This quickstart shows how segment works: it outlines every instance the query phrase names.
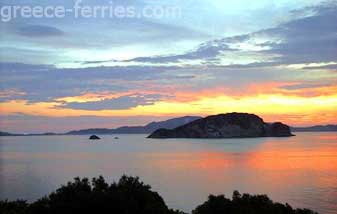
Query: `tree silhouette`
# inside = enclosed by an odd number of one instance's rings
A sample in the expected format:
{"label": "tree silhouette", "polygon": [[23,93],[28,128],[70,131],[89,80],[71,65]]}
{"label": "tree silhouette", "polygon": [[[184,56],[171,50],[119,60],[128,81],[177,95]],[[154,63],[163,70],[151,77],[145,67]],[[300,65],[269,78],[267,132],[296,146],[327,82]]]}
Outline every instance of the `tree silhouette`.
{"label": "tree silhouette", "polygon": [[232,200],[228,199],[223,195],[216,196],[210,195],[207,201],[197,207],[191,214],[318,214],[308,209],[298,209],[294,210],[290,205],[286,204],[275,203],[271,200],[265,195],[253,195],[245,194],[241,195],[237,190],[233,192]]}
{"label": "tree silhouette", "polygon": [[[0,201],[0,214],[47,214],[100,213],[125,214],[186,214],[182,211],[169,209],[162,198],[158,193],[151,190],[151,186],[147,185],[140,181],[138,177],[130,177],[123,175],[117,183],[107,184],[103,177],[93,178],[91,182],[86,178],[81,179],[77,177],[71,182],[69,182],[47,196],[40,199],[33,203],[29,204],[24,201]],[[245,194],[241,195],[238,191],[234,191],[232,199],[227,199],[224,195],[216,196],[210,195],[207,201],[195,209],[192,213],[195,214],[315,214],[313,211],[305,209],[294,209],[287,204],[285,205],[271,201],[266,195],[253,195]]]}

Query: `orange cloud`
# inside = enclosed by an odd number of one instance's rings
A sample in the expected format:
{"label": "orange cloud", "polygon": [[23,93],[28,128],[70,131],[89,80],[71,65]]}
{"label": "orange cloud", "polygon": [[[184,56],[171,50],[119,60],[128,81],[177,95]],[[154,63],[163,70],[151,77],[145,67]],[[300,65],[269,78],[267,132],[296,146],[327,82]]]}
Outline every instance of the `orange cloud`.
{"label": "orange cloud", "polygon": [[20,96],[26,95],[26,93],[18,90],[2,90],[4,91],[0,91],[0,98],[9,98],[13,96],[17,96],[22,95]]}
{"label": "orange cloud", "polygon": [[[59,98],[51,102],[30,103],[26,100],[13,100],[0,103],[0,115],[9,115],[20,113],[37,116],[59,117],[78,116],[117,116],[121,117],[138,116],[168,116],[197,115],[204,116],[214,114],[230,112],[247,112],[257,114],[261,116],[267,121],[283,121],[293,125],[303,125],[333,123],[337,123],[337,85],[332,84],[328,85],[306,85],[298,81],[299,82],[276,82],[256,83],[250,84],[241,90],[221,86],[200,90],[178,90],[173,87],[175,86],[159,89],[154,86],[150,85],[142,90],[132,90],[124,92],[113,93],[109,92],[91,93],[86,93],[76,96]],[[79,103],[103,101],[107,99],[115,99],[126,96],[159,95],[164,97],[160,100],[156,101],[150,105],[140,105],[127,109],[105,110],[82,110],[65,108],[64,103],[76,102]]]}
{"label": "orange cloud", "polygon": [[[24,100],[11,101],[0,104],[0,114],[5,115],[20,113],[30,115],[56,117],[77,116],[151,116],[162,116],[197,115],[206,115],[230,112],[247,112],[259,114],[267,121],[273,121],[278,120],[286,122],[291,122],[291,124],[319,124],[325,122],[335,123],[337,116],[337,95],[310,97],[304,97],[289,95],[289,96],[278,94],[263,94],[252,96],[233,97],[225,95],[220,95],[212,97],[208,97],[202,94],[192,101],[168,100],[158,101],[151,105],[140,105],[129,109],[113,110],[79,110],[62,108],[62,103],[58,102],[51,102],[29,103]],[[84,95],[85,99],[89,100],[94,99],[91,95]],[[66,100],[72,100],[67,98]]]}

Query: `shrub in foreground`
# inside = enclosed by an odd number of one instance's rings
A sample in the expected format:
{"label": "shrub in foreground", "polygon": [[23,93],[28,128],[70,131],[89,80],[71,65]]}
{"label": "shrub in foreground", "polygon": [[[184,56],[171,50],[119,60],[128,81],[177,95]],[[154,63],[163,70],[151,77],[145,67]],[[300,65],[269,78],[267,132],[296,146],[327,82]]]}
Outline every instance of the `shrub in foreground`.
{"label": "shrub in foreground", "polygon": [[216,196],[210,195],[207,201],[197,207],[191,214],[317,214],[317,213],[307,209],[298,209],[294,210],[290,205],[286,204],[275,203],[271,200],[265,195],[253,195],[245,194],[241,195],[238,191],[234,191],[233,195],[232,200],[226,198],[222,195]]}
{"label": "shrub in foreground", "polygon": [[[122,176],[118,183],[107,184],[102,176],[98,178],[93,178],[91,182],[86,178],[82,179],[76,177],[73,182],[68,182],[67,185],[62,186],[53,193],[30,204],[24,201],[0,201],[0,214],[46,214],[95,213],[128,214],[186,214],[180,211],[169,209],[160,195],[156,192],[152,191],[150,186],[140,181],[138,177],[134,177]],[[254,196],[247,194],[242,195],[235,190],[232,200],[226,198],[222,195],[218,196],[209,196],[209,200],[197,207],[192,213],[195,214],[315,214],[313,211],[305,209],[303,210],[299,209],[295,210],[287,204],[285,205],[271,201],[266,195],[258,195]]]}

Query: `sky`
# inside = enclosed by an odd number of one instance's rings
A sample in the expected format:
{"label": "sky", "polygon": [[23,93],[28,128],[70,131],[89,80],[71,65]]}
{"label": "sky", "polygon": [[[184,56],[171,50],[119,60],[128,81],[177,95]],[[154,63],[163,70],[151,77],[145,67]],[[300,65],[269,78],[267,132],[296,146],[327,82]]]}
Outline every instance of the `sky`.
{"label": "sky", "polygon": [[261,0],[257,1],[243,0],[163,0],[159,1],[153,0],[83,0],[77,5],[91,8],[104,6],[133,8],[136,15],[104,16],[75,16],[74,12],[63,17],[31,17],[17,16],[7,20],[9,12],[2,9],[16,6],[43,7],[62,7],[74,9],[76,2],[71,0],[44,1],[40,0],[1,0],[0,37],[0,130],[19,133],[59,132],[87,128],[112,128],[124,125],[142,125],[150,122],[188,115],[204,116],[232,112],[245,112],[258,114],[267,122],[280,121],[293,126],[305,126],[321,124],[337,124],[337,0]]}

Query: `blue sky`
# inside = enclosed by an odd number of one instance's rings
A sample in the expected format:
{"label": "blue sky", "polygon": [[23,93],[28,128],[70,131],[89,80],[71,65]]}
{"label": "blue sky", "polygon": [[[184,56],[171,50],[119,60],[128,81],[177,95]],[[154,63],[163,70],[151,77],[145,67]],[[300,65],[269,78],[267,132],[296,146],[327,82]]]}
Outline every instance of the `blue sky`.
{"label": "blue sky", "polygon": [[[143,0],[125,1],[115,0],[112,5],[121,6],[133,6],[140,10],[148,6],[175,7],[180,9],[180,15],[167,17],[125,18],[75,18],[70,15],[63,18],[17,18],[7,22],[1,22],[0,65],[0,106],[1,130],[21,132],[62,131],[78,127],[62,127],[62,122],[69,124],[70,120],[82,128],[95,127],[115,127],[119,125],[143,124],[151,121],[189,114],[204,115],[229,111],[236,108],[221,108],[217,103],[240,106],[239,110],[250,111],[248,98],[255,100],[258,105],[265,102],[264,96],[280,99],[289,96],[294,109],[299,109],[301,104],[309,106],[317,102],[324,102],[320,109],[308,108],[307,112],[284,110],[281,105],[275,104],[279,112],[260,111],[269,119],[285,120],[292,124],[306,125],[320,122],[318,111],[322,111],[327,117],[336,116],[336,108],[337,58],[337,1],[291,0],[270,1],[265,0],[257,1],[239,0],[231,1],[179,0],[165,1]],[[0,3],[1,7],[12,5],[24,5],[37,6],[62,5],[71,9],[75,3],[69,0],[45,1],[11,1],[5,0]],[[109,1],[99,0],[86,0],[81,3],[88,6],[109,5]],[[48,121],[50,125],[39,127],[41,120]],[[168,109],[169,105],[180,106],[176,111]],[[327,123],[337,122],[333,120],[322,120]],[[223,101],[224,97],[235,101]],[[195,110],[196,103],[201,106]],[[87,118],[89,123],[81,122]],[[217,101],[210,102],[215,96]],[[54,116],[47,112],[55,112]]]}
{"label": "blue sky", "polygon": [[[183,53],[194,48],[199,44],[210,40],[249,33],[263,29],[274,27],[281,23],[291,20],[294,16],[293,11],[309,6],[318,4],[322,1],[290,1],[286,0],[278,1],[250,1],[246,0],[232,1],[203,1],[199,0],[193,1],[113,1],[115,5],[134,6],[140,9],[148,5],[163,6],[173,6],[181,9],[181,15],[176,17],[162,18],[80,18],[75,18],[70,15],[62,19],[35,18],[25,19],[18,19],[6,24],[2,23],[3,36],[1,48],[6,49],[7,54],[2,56],[3,60],[18,61],[24,57],[27,64],[53,64],[59,66],[79,66],[72,63],[79,61],[119,59],[127,59],[131,57],[140,57],[158,55],[165,55],[177,53]],[[15,1],[16,5],[46,5],[45,1]],[[81,5],[109,5],[109,1],[85,0]],[[66,1],[53,1],[53,5],[64,5],[70,8],[74,5],[73,1]],[[13,1],[3,1],[4,6],[8,2],[13,5]]]}

